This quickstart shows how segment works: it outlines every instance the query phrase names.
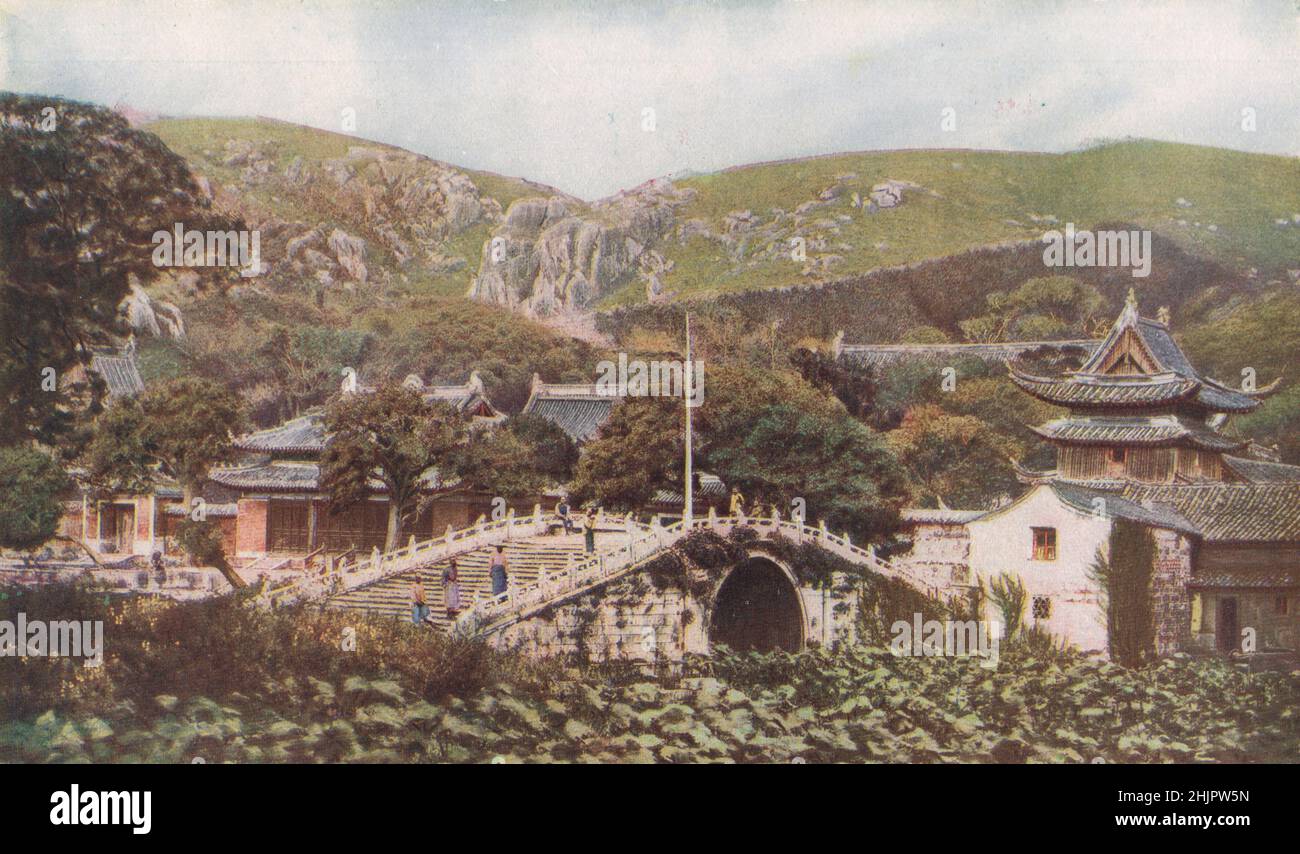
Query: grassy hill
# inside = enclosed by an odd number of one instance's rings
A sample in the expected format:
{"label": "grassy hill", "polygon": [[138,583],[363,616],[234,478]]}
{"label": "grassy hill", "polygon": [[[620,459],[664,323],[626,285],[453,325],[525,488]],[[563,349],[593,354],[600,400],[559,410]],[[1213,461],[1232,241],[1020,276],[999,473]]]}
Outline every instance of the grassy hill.
{"label": "grassy hill", "polygon": [[[852,276],[879,267],[913,263],[1000,242],[1040,238],[1044,231],[1071,222],[1084,229],[1106,221],[1125,221],[1160,232],[1186,250],[1244,272],[1254,266],[1264,275],[1281,275],[1300,261],[1300,159],[1137,139],[1061,154],[955,150],[912,150],[854,153],[739,167],[680,180],[679,186],[696,190],[695,198],[678,212],[679,221],[697,219],[719,238],[728,235],[727,216],[749,210],[754,224],[728,242],[698,236],[669,242],[659,250],[676,265],[665,277],[666,289],[677,296],[708,295]],[[888,180],[913,184],[897,207],[868,212],[871,188]],[[798,235],[808,241],[807,257],[837,256],[824,267],[808,272],[789,256],[790,240]],[[604,299],[601,308],[643,301],[644,297],[633,283]],[[802,215],[790,216],[802,205],[810,205]]]}
{"label": "grassy hill", "polygon": [[[646,341],[672,347],[684,302],[719,315],[719,328],[765,337],[779,319],[782,338],[826,338],[843,329],[851,340],[898,341],[924,327],[962,341],[961,321],[986,311],[984,298],[1045,274],[1037,241],[1044,231],[1062,226],[1148,228],[1156,232],[1153,276],[1135,280],[1124,270],[1061,270],[1100,289],[1111,317],[1130,286],[1136,286],[1145,312],[1168,304],[1192,354],[1213,370],[1235,376],[1243,359],[1266,376],[1294,375],[1295,336],[1289,325],[1260,323],[1294,301],[1300,243],[1300,159],[1168,143],[1126,140],[1063,154],[954,150],[914,150],[855,153],[750,165],[679,179],[668,188],[587,203],[533,182],[458,167],[355,137],[266,119],[164,119],[147,125],[212,184],[214,202],[260,227],[272,272],[222,296],[194,294],[172,282],[151,289],[186,312],[188,339],[146,343],[142,363],[148,379],[186,370],[214,373],[245,392],[261,422],[285,413],[266,344],[277,327],[288,328],[318,376],[303,399],[309,403],[336,383],[338,366],[357,364],[364,375],[418,373],[450,381],[482,367],[504,401],[517,405],[533,369],[552,380],[584,378],[592,353],[507,309],[465,301],[488,241],[500,233],[525,242],[546,238],[510,229],[506,212],[521,198],[561,197],[569,214],[603,228],[620,228],[650,209],[669,215],[652,230],[649,244],[661,257],[662,297],[652,306],[634,260],[596,292],[597,328],[633,350]],[[339,269],[327,239],[336,229],[365,241],[363,282]],[[1270,408],[1257,419],[1269,439],[1284,441],[1289,428]],[[894,206],[872,205],[873,190],[888,183],[902,193]],[[1220,340],[1220,326],[1253,330],[1229,346]],[[792,239],[803,238],[807,257],[794,260]],[[293,248],[315,232],[314,254]]]}
{"label": "grassy hill", "polygon": [[[400,294],[419,296],[463,296],[492,225],[492,216],[521,197],[558,194],[552,187],[477,170],[469,170],[410,154],[402,149],[339,133],[263,118],[175,118],[159,120],[145,126],[220,188],[239,187],[238,199],[221,199],[243,212],[311,225],[322,223],[371,239],[367,248],[367,264],[374,275],[387,282]],[[373,212],[340,204],[333,191],[339,189],[325,181],[301,183],[286,179],[286,173],[297,160],[303,173],[319,175],[327,163],[345,161],[355,168],[361,181],[378,185],[365,167],[373,165],[376,151],[412,158],[415,166],[437,166],[465,176],[488,205],[484,218],[444,235],[437,235],[433,243],[437,252],[449,260],[460,259],[463,265],[446,264],[431,268],[403,263],[373,232]],[[266,180],[248,182],[244,164],[230,165],[227,161],[232,146],[251,142],[272,166]]]}

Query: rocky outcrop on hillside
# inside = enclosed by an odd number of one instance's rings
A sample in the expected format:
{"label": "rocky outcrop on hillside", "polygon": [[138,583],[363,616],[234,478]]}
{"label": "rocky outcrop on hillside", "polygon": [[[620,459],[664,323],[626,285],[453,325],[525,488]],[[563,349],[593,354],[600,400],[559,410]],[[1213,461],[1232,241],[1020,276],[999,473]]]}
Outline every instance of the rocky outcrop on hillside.
{"label": "rocky outcrop on hillside", "polygon": [[181,310],[170,302],[152,299],[137,281],[131,280],[130,291],[119,306],[119,310],[125,317],[127,322],[135,332],[160,338],[181,339],[185,338],[185,325]]}
{"label": "rocky outcrop on hillside", "polygon": [[[357,287],[384,280],[390,269],[438,275],[466,268],[468,259],[447,253],[447,242],[468,228],[500,222],[503,210],[497,201],[484,195],[469,176],[447,164],[412,153],[378,146],[350,146],[346,156],[315,161],[299,155],[289,156],[273,141],[229,139],[221,150],[203,152],[213,171],[238,170],[236,179],[219,182],[202,173],[202,163],[196,163],[197,178],[219,205],[238,212],[250,226],[262,232],[262,261],[273,278],[314,281],[321,286]],[[321,216],[316,220],[285,219],[283,210],[310,211]]]}
{"label": "rocky outcrop on hillside", "polygon": [[676,229],[676,209],[693,198],[693,191],[677,189],[670,181],[657,180],[589,205],[559,195],[516,200],[505,213],[503,221],[483,246],[478,272],[469,290],[470,298],[519,309],[536,316],[579,311],[636,276],[644,283],[650,299],[664,298],[662,274],[672,267],[670,262],[652,248]]}

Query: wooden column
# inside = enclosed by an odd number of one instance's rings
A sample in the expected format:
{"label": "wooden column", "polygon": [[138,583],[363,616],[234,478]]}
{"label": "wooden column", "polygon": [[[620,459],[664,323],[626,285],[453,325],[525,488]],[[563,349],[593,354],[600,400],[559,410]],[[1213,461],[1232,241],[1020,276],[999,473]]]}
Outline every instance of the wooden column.
{"label": "wooden column", "polygon": [[316,550],[317,545],[318,515],[317,501],[313,498],[308,500],[308,527],[307,550],[309,553]]}

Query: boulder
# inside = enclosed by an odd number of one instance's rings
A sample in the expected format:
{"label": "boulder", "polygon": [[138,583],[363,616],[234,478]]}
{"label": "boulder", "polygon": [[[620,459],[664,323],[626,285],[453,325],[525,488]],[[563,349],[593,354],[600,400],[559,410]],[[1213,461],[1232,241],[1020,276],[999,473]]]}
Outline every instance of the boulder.
{"label": "boulder", "polygon": [[334,252],[336,261],[347,273],[349,278],[354,281],[363,283],[367,281],[368,272],[364,262],[366,247],[365,240],[350,235],[336,227],[329,236],[328,243],[330,250]]}
{"label": "boulder", "polygon": [[125,316],[128,323],[134,331],[155,337],[182,340],[185,336],[185,329],[183,317],[179,308],[170,302],[151,299],[137,281],[131,281],[130,292],[119,305],[119,309]]}

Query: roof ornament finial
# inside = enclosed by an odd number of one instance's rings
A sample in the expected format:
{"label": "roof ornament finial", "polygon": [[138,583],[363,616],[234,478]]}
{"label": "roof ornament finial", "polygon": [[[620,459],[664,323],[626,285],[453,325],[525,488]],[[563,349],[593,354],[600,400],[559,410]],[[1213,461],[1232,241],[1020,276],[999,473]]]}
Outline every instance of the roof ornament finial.
{"label": "roof ornament finial", "polygon": [[1171,321],[1171,311],[1169,306],[1161,306],[1157,311],[1157,321],[1161,324],[1167,327]]}
{"label": "roof ornament finial", "polygon": [[1135,288],[1131,287],[1128,293],[1123,311],[1120,317],[1120,324],[1126,324],[1136,323],[1138,319],[1138,305]]}

